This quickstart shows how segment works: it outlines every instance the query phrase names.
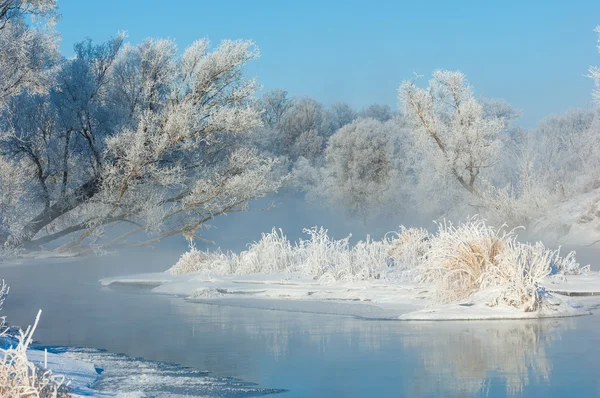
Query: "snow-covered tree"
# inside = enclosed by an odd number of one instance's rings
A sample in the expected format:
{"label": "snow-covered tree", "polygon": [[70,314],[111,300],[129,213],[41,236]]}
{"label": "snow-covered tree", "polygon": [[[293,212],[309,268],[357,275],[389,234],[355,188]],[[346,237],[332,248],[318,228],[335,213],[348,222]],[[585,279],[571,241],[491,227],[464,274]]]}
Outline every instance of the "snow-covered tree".
{"label": "snow-covered tree", "polygon": [[360,111],[360,117],[365,118],[372,118],[382,122],[385,122],[391,119],[393,116],[391,107],[389,105],[373,104]]}
{"label": "snow-covered tree", "polygon": [[350,105],[344,102],[336,102],[331,106],[329,110],[332,127],[334,131],[336,131],[348,124],[352,123],[359,115],[354,111]]}
{"label": "snow-covered tree", "polygon": [[400,201],[401,195],[398,189],[401,172],[400,137],[398,133],[399,126],[393,121],[381,122],[370,118],[368,119],[358,119],[343,127],[329,138],[325,154],[325,163],[310,194],[318,198],[323,198],[333,205],[342,207],[352,214],[365,220],[371,216],[377,214],[386,208],[393,208],[393,204]]}
{"label": "snow-covered tree", "polygon": [[561,115],[550,116],[539,123],[536,128],[528,132],[529,139],[522,144],[522,157],[529,158],[542,184],[550,191],[557,191],[564,199],[575,194],[585,192],[592,188],[600,185],[600,134],[600,112],[596,109],[589,110],[573,110]]}
{"label": "snow-covered tree", "polygon": [[487,119],[491,119],[498,118],[502,119],[508,124],[518,119],[521,115],[521,111],[514,108],[511,104],[506,101],[501,99],[489,98],[478,99],[482,106],[483,118]]}
{"label": "snow-covered tree", "polygon": [[[595,86],[596,88],[593,94],[595,99],[597,103],[600,103],[600,68],[596,67],[590,67],[589,71],[590,75],[590,76],[594,81]],[[600,26],[599,26],[598,27],[597,26],[595,30],[600,36]],[[600,53],[600,37],[598,40],[598,46],[597,46]]]}
{"label": "snow-covered tree", "polygon": [[[102,45],[94,45],[89,41],[77,44],[75,58],[63,61],[50,92],[41,94],[25,93],[11,98],[2,110],[0,145],[0,179],[12,201],[3,204],[3,221],[13,243],[34,247],[78,231],[77,243],[88,237],[101,237],[105,226],[118,223],[132,227],[124,233],[103,244],[121,244],[142,231],[151,235],[144,243],[151,243],[180,233],[191,238],[204,223],[222,214],[244,210],[250,200],[275,191],[280,184],[273,174],[275,161],[244,145],[238,135],[261,125],[260,113],[252,101],[257,82],[242,76],[242,66],[259,55],[256,46],[251,41],[224,41],[212,52],[208,40],[198,40],[179,56],[175,44],[167,40],[148,40],[137,46],[123,45],[123,37],[119,36]],[[19,181],[10,181],[15,176],[24,177]]]}
{"label": "snow-covered tree", "polygon": [[287,91],[279,89],[271,90],[263,94],[258,104],[259,108],[263,111],[262,116],[265,127],[273,128],[278,126],[287,110],[291,107],[292,103]]}
{"label": "snow-covered tree", "polygon": [[56,36],[52,29],[55,12],[55,0],[0,0],[0,104],[13,95],[18,94],[22,89],[27,89],[37,92],[43,91],[49,81],[50,67],[58,56]]}
{"label": "snow-covered tree", "polygon": [[477,181],[482,171],[494,165],[502,147],[500,136],[505,127],[505,118],[494,115],[486,117],[482,104],[474,98],[472,88],[467,84],[464,74],[459,72],[436,70],[427,88],[420,88],[412,81],[403,82],[399,90],[400,104],[408,121],[413,125],[416,149],[423,154],[429,173],[428,178],[443,179],[451,178],[459,183],[468,192],[477,195]]}

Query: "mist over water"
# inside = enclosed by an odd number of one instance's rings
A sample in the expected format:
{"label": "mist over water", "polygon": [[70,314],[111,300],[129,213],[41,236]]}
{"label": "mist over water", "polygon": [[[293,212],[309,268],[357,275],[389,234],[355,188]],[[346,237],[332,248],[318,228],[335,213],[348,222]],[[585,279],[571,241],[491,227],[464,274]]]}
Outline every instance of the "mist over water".
{"label": "mist over water", "polygon": [[372,239],[381,239],[389,232],[398,231],[400,225],[409,226],[422,226],[433,231],[436,227],[432,220],[401,209],[391,210],[384,215],[368,219],[364,222],[358,218],[350,216],[345,208],[338,208],[306,199],[302,194],[283,193],[272,195],[250,203],[250,208],[256,210],[242,213],[232,214],[214,220],[204,229],[200,231],[202,237],[215,242],[215,245],[196,242],[196,246],[211,250],[219,247],[225,250],[239,251],[246,249],[247,245],[260,239],[262,233],[270,232],[273,228],[281,229],[290,241],[308,238],[303,229],[314,227],[322,227],[328,230],[328,235],[336,239],[342,239],[352,235],[350,241],[354,243],[360,240],[365,240],[368,234]]}

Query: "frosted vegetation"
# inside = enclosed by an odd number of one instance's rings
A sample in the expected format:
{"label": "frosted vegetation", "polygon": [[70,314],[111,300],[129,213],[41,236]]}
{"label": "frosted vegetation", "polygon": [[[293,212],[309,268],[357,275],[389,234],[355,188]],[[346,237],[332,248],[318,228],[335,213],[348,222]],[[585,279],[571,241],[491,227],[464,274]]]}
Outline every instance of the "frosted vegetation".
{"label": "frosted vegetation", "polygon": [[[53,374],[52,370],[44,369],[30,361],[27,356],[27,352],[40,317],[41,310],[37,316],[33,325],[28,327],[25,331],[19,330],[15,337],[17,341],[12,341],[12,337],[6,337],[9,331],[5,324],[5,317],[0,318],[0,340],[6,339],[6,343],[0,341],[0,378],[0,396],[8,398],[35,397],[56,398],[69,396],[65,381],[63,376]],[[0,284],[0,311],[9,290],[3,279]],[[1,348],[6,344],[8,348]]]}
{"label": "frosted vegetation", "polygon": [[[398,89],[398,110],[377,103],[358,111],[342,101],[327,107],[310,98],[292,98],[283,90],[268,91],[256,99],[257,82],[243,75],[245,65],[259,56],[258,47],[250,40],[226,40],[214,47],[204,38],[180,51],[172,40],[148,39],[137,45],[128,44],[123,33],[99,45],[88,39],[75,45],[75,56],[68,59],[59,55],[55,0],[1,0],[0,5],[0,238],[3,256],[19,254],[26,250],[38,250],[58,240],[62,252],[102,251],[110,246],[153,244],[175,235],[202,240],[202,229],[218,216],[247,210],[250,201],[275,193],[307,196],[307,200],[328,204],[338,213],[353,216],[368,224],[371,219],[404,211],[430,219],[458,219],[470,214],[481,214],[493,225],[534,226],[533,220],[548,218],[543,232],[564,228],[564,222],[552,219],[558,206],[600,189],[599,114],[597,109],[576,110],[541,121],[536,128],[527,130],[517,125],[520,112],[504,101],[479,97],[460,71],[435,70],[428,83],[422,85],[420,77],[404,82]],[[600,71],[592,66],[588,75],[595,83],[594,98],[599,99]]]}
{"label": "frosted vegetation", "polygon": [[401,227],[397,233],[388,234],[383,240],[367,239],[350,246],[348,238],[337,240],[330,238],[324,228],[305,229],[308,239],[291,243],[282,232],[275,229],[240,253],[213,251],[201,251],[192,246],[170,270],[171,274],[178,275],[196,272],[211,275],[284,273],[291,277],[298,275],[303,278],[311,278],[323,283],[364,280],[384,280],[389,283],[417,283],[433,291],[437,302],[446,303],[466,300],[477,293],[486,292],[486,302],[490,307],[501,304],[532,312],[540,310],[546,303],[547,295],[540,282],[551,275],[569,275],[578,274],[585,270],[576,262],[574,252],[562,257],[558,250],[551,250],[538,243],[532,245],[519,242],[515,231],[505,228],[495,229],[476,217],[456,226],[448,222],[439,223],[437,232],[430,234],[426,230]]}
{"label": "frosted vegetation", "polygon": [[[0,34],[1,71],[10,75],[1,81],[15,82],[0,92],[0,205],[0,241],[4,246],[32,249],[68,235],[72,236],[71,249],[78,250],[84,242],[100,248],[127,243],[150,244],[174,235],[194,236],[204,223],[220,215],[245,210],[248,201],[278,190],[280,179],[274,172],[277,160],[242,142],[238,135],[260,125],[260,111],[252,104],[257,82],[242,75],[242,66],[260,55],[258,49],[252,41],[224,41],[214,49],[206,39],[198,40],[180,53],[173,41],[151,38],[135,46],[126,43],[122,33],[102,44],[95,44],[88,40],[75,45],[75,57],[68,59],[58,56],[55,50],[56,41],[46,50],[37,48],[53,37],[51,26],[36,27],[26,24],[31,10],[54,9],[54,3],[12,1],[0,1]],[[44,56],[42,71],[35,62],[18,58],[23,53],[31,57]],[[103,240],[105,228],[117,224],[119,233]],[[12,59],[12,46],[23,44]],[[18,37],[8,37],[16,28]],[[38,44],[35,48],[27,47],[31,41]]]}

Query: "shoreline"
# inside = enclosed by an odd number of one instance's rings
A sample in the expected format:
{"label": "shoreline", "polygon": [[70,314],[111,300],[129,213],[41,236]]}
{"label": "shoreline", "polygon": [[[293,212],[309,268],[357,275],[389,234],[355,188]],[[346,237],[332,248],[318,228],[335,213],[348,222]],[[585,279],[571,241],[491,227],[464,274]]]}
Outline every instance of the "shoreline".
{"label": "shoreline", "polygon": [[[492,306],[487,305],[487,291],[474,293],[469,299],[454,303],[444,304],[435,303],[427,286],[411,283],[372,281],[321,283],[287,274],[211,275],[197,273],[174,276],[165,271],[161,273],[136,274],[119,277],[104,278],[99,281],[104,286],[125,286],[142,288],[153,294],[163,294],[176,296],[193,303],[294,312],[347,316],[368,320],[427,321],[518,320],[576,317],[592,314],[591,309],[596,308],[600,302],[600,296],[589,296],[587,302],[580,302],[569,296],[550,292],[543,308],[535,312],[528,312],[503,304]],[[580,283],[575,277],[572,285],[575,289]],[[600,288],[600,277],[594,275],[598,283]]]}

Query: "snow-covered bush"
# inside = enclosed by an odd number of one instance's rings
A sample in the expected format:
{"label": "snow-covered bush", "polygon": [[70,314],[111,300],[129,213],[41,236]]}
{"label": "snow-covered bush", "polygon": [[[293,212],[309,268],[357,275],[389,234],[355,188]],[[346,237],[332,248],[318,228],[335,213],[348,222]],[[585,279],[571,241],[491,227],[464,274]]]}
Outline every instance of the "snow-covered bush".
{"label": "snow-covered bush", "polygon": [[[547,293],[540,285],[541,281],[552,273],[553,269],[564,260],[559,255],[559,251],[553,251],[546,248],[539,242],[533,245],[518,243],[513,235],[505,241],[503,250],[497,254],[495,261],[490,263],[481,278],[480,288],[497,288],[497,293],[487,305],[496,305],[501,302],[522,309],[526,312],[531,312],[540,309],[543,304],[544,297]],[[565,262],[570,262],[571,253]]]}
{"label": "snow-covered bush", "polygon": [[422,264],[430,247],[429,243],[430,235],[428,231],[422,228],[408,228],[400,226],[400,232],[393,232],[395,238],[391,240],[388,252],[395,264],[403,265],[411,270]]}
{"label": "snow-covered bush", "polygon": [[303,230],[310,238],[291,244],[280,229],[267,233],[241,253],[204,252],[192,247],[169,271],[175,275],[197,272],[222,275],[233,274],[250,274],[293,273],[322,282],[371,280],[384,279],[388,281],[411,281],[424,284],[432,288],[435,300],[442,303],[465,300],[476,294],[483,293],[486,304],[493,306],[501,303],[528,311],[535,311],[541,308],[547,295],[540,283],[545,278],[551,275],[580,274],[584,269],[576,262],[574,251],[563,257],[558,250],[550,250],[541,243],[531,244],[518,242],[516,233],[505,226],[496,229],[481,219],[473,217],[458,225],[447,222],[439,223],[437,232],[432,234],[423,229],[400,227],[399,231],[378,240],[366,239],[351,246],[350,236],[343,239],[332,239],[324,228],[312,228]]}
{"label": "snow-covered bush", "polygon": [[301,240],[296,247],[299,254],[296,269],[306,276],[321,280],[326,282],[377,279],[381,278],[387,269],[387,244],[381,241],[374,241],[369,237],[353,246],[349,243],[350,236],[344,239],[336,240],[329,237],[325,228],[310,228],[303,231],[311,237],[307,240]]}
{"label": "snow-covered bush", "polygon": [[273,229],[270,233],[264,233],[259,241],[249,245],[248,249],[238,254],[229,252],[213,251],[200,251],[192,246],[170,270],[171,274],[178,275],[195,272],[219,274],[240,274],[290,272],[297,272],[306,277],[323,281],[346,280],[362,280],[380,278],[384,276],[387,266],[389,244],[385,241],[373,241],[369,237],[353,246],[349,243],[349,237],[338,240],[329,237],[326,229],[314,227],[303,231],[310,237],[292,244],[280,230]]}
{"label": "snow-covered bush", "polygon": [[198,272],[213,272],[223,274],[233,273],[231,269],[229,268],[231,264],[230,258],[219,250],[213,251],[203,251],[199,250],[192,244],[190,247],[189,251],[183,254],[175,265],[169,270],[172,275],[180,275]]}
{"label": "snow-covered bush", "polygon": [[[29,326],[25,331],[20,330],[16,337],[18,341],[17,345],[6,348],[0,348],[0,397],[7,398],[18,398],[27,397],[50,398],[69,397],[68,391],[63,376],[53,374],[51,370],[43,369],[30,361],[27,356],[27,350],[31,342],[41,314],[41,309],[37,315],[33,326]],[[1,279],[0,286],[0,311],[9,292],[9,286]],[[8,331],[4,326],[6,319],[3,315],[0,319],[0,337],[5,336]]]}
{"label": "snow-covered bush", "polygon": [[430,248],[420,270],[421,281],[433,285],[435,290],[437,299],[441,302],[449,302],[467,299],[474,293],[484,290],[489,290],[488,305],[495,305],[501,302],[528,311],[538,310],[542,305],[545,293],[539,282],[553,273],[578,273],[581,269],[575,260],[573,251],[565,257],[561,257],[559,251],[547,249],[541,242],[531,245],[517,241],[515,230],[508,230],[504,227],[497,229],[487,225],[484,220],[472,218],[457,226],[447,222],[438,224],[438,232],[430,239]]}
{"label": "snow-covered bush", "polygon": [[296,254],[292,245],[281,229],[279,231],[274,228],[270,233],[263,233],[260,240],[249,245],[248,250],[241,252],[238,256],[232,255],[235,266],[236,273],[248,274],[253,273],[270,273],[279,272],[294,266]]}
{"label": "snow-covered bush", "polygon": [[[25,331],[19,330],[17,346],[6,348],[0,348],[0,397],[7,398],[17,398],[28,397],[49,398],[70,397],[63,376],[53,374],[50,370],[44,369],[30,361],[27,356],[27,350],[31,342],[41,314],[41,309],[37,315],[33,326],[29,326]],[[10,289],[7,285],[3,279],[0,285],[0,310]],[[0,337],[8,333],[4,326],[6,317],[0,317]]]}
{"label": "snow-covered bush", "polygon": [[230,252],[224,253],[219,250],[211,251],[200,251],[192,244],[189,251],[183,254],[178,261],[170,270],[171,275],[179,275],[197,272],[220,274],[243,274],[279,272],[293,267],[295,263],[294,257],[298,254],[294,252],[291,244],[281,230],[274,229],[269,233],[263,233],[260,240],[249,245],[248,249],[238,254]]}
{"label": "snow-covered bush", "polygon": [[496,257],[505,247],[505,238],[506,232],[497,231],[487,225],[482,221],[472,219],[465,223],[455,226],[448,222],[439,223],[437,233],[431,238],[426,260],[421,265],[420,277],[423,282],[434,283],[439,300],[443,302],[448,302],[466,298],[479,289],[484,274],[489,269],[491,264],[497,261]]}

